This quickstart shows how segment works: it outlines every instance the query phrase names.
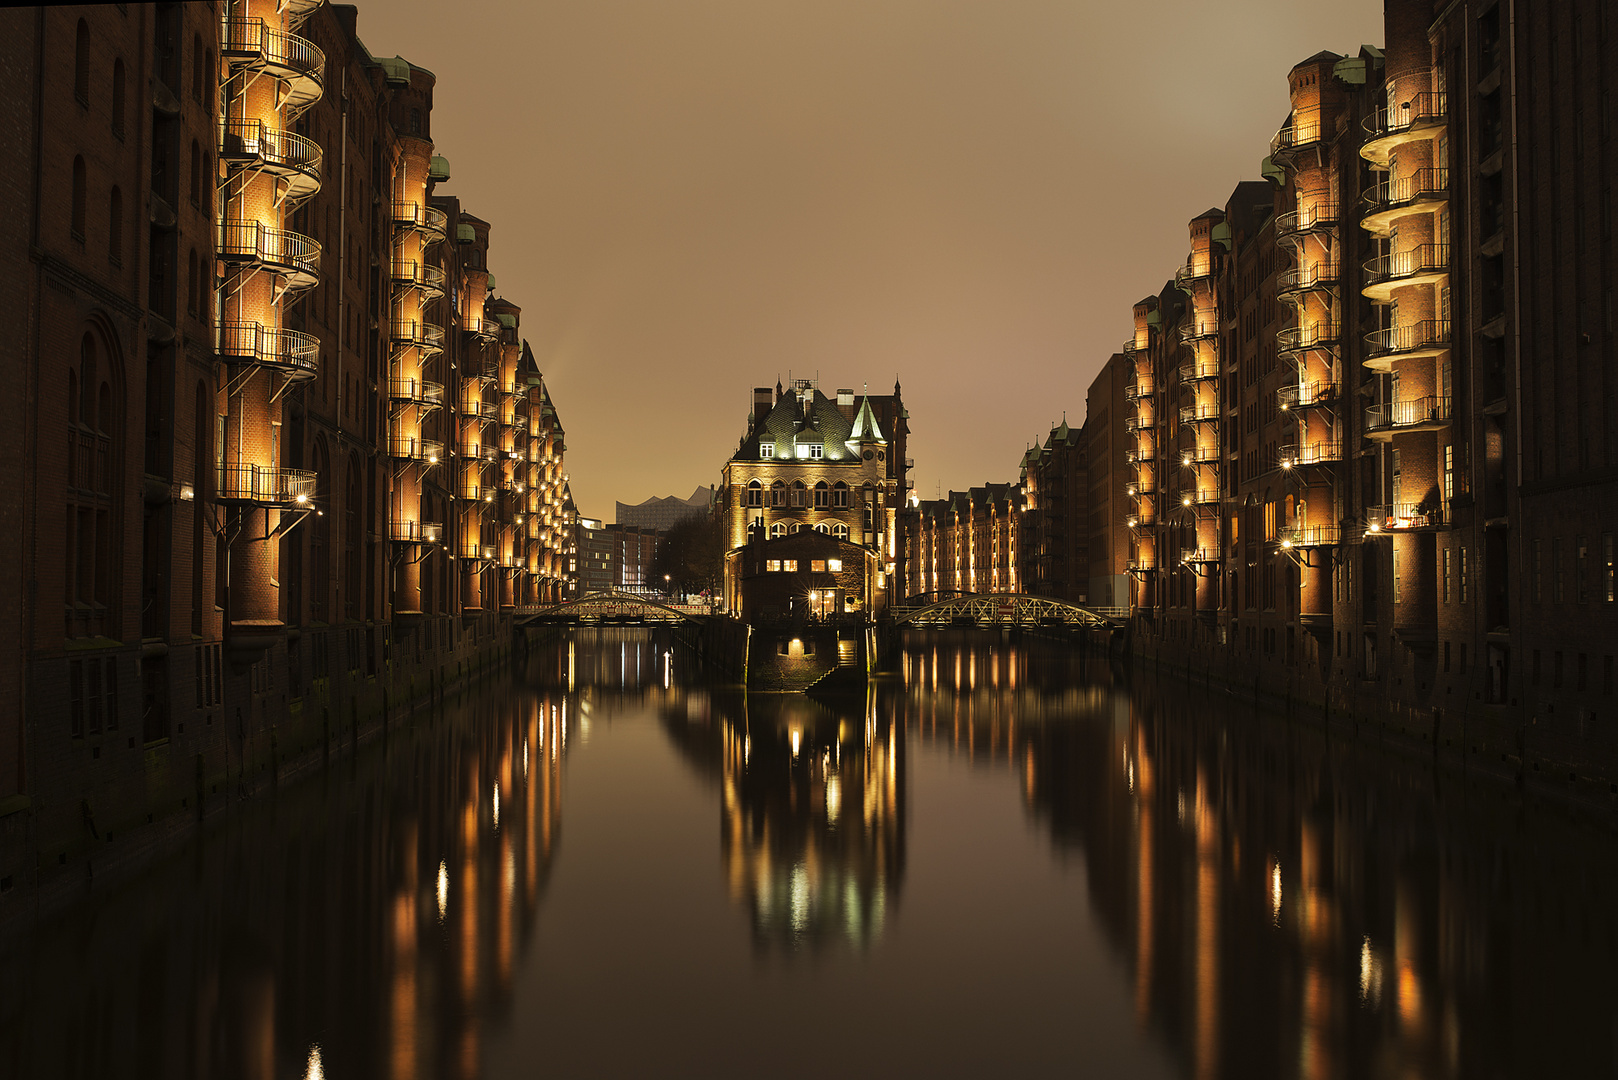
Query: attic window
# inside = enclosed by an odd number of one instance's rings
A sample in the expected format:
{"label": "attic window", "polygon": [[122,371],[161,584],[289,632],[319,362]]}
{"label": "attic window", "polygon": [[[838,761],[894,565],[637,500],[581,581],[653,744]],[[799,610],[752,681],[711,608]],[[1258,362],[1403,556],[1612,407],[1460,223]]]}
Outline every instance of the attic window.
{"label": "attic window", "polygon": [[774,452],[775,448],[773,443],[763,441],[760,445],[760,457],[766,459],[770,459],[774,457]]}
{"label": "attic window", "polygon": [[813,459],[818,459],[822,458],[824,451],[823,445],[818,443],[809,444],[809,456]]}

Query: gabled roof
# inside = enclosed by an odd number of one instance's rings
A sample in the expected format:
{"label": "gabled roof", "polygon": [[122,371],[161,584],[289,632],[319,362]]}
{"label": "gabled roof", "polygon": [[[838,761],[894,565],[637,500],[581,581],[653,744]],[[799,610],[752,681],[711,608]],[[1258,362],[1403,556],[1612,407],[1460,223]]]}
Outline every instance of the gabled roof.
{"label": "gabled roof", "polygon": [[868,392],[864,397],[860,410],[855,419],[850,437],[851,441],[885,441],[879,425],[872,409]]}

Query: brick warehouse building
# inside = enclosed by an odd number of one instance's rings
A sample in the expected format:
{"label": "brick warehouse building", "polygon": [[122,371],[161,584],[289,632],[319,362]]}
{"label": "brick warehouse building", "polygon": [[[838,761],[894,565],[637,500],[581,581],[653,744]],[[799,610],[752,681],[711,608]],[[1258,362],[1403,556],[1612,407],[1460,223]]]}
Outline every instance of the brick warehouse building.
{"label": "brick warehouse building", "polygon": [[7,127],[26,167],[12,169],[0,231],[7,326],[0,367],[6,448],[21,480],[0,497],[0,528],[14,555],[0,601],[21,616],[0,629],[0,889],[77,862],[92,849],[153,822],[186,820],[249,790],[307,751],[359,737],[396,707],[502,653],[514,607],[564,595],[574,555],[562,427],[538,369],[520,338],[520,308],[498,296],[489,266],[489,227],[436,190],[450,175],[431,138],[432,74],[402,60],[373,58],[357,37],[355,8],[294,3],[116,5],[8,10],[1,15]]}
{"label": "brick warehouse building", "polygon": [[1291,110],[1255,180],[1190,223],[1190,255],[1168,288],[1136,305],[1128,358],[1125,463],[1105,486],[1129,498],[1091,521],[1091,550],[1128,525],[1136,650],[1149,658],[1284,698],[1376,718],[1442,751],[1490,767],[1522,769],[1584,793],[1605,795],[1618,774],[1613,665],[1618,641],[1613,539],[1618,530],[1618,363],[1614,363],[1612,181],[1618,159],[1608,106],[1618,45],[1618,11],[1592,0],[1529,7],[1509,0],[1387,0],[1385,50],[1316,54],[1291,69]]}

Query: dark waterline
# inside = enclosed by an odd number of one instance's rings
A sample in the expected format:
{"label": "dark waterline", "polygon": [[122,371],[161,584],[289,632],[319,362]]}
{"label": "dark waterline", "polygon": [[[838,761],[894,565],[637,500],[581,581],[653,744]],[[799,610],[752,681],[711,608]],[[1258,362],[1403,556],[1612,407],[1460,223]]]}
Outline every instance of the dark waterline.
{"label": "dark waterline", "polygon": [[229,815],[173,857],[13,932],[0,947],[0,1077],[385,1078],[648,1075],[1046,1075],[1235,1077],[1604,1076],[1618,1075],[1618,973],[1614,937],[1618,860],[1612,832],[1310,723],[1273,718],[1176,685],[1126,685],[1108,664],[1041,641],[943,633],[911,638],[901,675],[847,701],[705,690],[663,637],[630,630],[586,631],[536,649],[520,670],[392,729],[389,738]]}

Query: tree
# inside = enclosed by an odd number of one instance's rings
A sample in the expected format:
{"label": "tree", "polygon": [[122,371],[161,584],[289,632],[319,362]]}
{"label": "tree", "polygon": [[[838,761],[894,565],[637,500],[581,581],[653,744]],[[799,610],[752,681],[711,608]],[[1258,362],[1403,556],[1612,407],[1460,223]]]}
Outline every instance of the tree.
{"label": "tree", "polygon": [[654,555],[648,580],[654,586],[662,584],[666,574],[671,590],[690,592],[716,588],[723,574],[723,555],[722,524],[718,517],[699,516],[686,519],[676,524],[663,535]]}

